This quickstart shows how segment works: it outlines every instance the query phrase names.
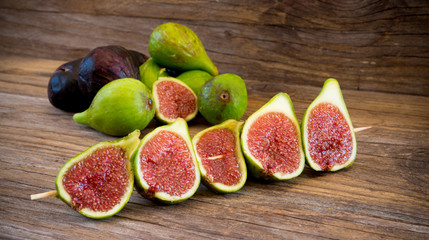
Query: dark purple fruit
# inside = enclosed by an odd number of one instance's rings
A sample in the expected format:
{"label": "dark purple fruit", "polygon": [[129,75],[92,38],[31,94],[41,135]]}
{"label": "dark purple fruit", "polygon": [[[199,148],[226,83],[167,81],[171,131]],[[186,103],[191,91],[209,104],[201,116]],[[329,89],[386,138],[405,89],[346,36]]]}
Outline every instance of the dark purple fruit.
{"label": "dark purple fruit", "polygon": [[131,50],[129,50],[129,52],[132,57],[134,61],[135,66],[138,68],[144,63],[148,60],[149,57],[145,55],[144,54],[137,51]]}
{"label": "dark purple fruit", "polygon": [[48,85],[48,98],[52,105],[56,107],[65,111],[72,112],[79,112],[84,110],[88,108],[91,102],[82,94],[80,89],[78,85],[78,72],[80,64],[82,59],[78,59],[66,63],[57,68],[50,78]]}
{"label": "dark purple fruit", "polygon": [[87,56],[83,58],[79,70],[79,76],[78,83],[82,93],[90,99],[92,99],[101,87],[110,82],[117,79],[128,78],[140,79],[139,68],[140,65],[137,66],[136,62],[140,62],[133,56],[137,55],[131,53],[126,48],[119,46],[111,45],[109,46],[97,47],[90,52]]}

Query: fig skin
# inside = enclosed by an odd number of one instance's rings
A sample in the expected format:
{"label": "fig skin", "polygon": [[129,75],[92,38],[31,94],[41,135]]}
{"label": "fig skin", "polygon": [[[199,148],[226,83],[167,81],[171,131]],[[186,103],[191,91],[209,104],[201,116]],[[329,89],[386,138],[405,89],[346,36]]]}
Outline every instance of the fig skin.
{"label": "fig skin", "polygon": [[198,95],[198,107],[201,114],[207,121],[214,125],[219,124],[229,119],[240,120],[246,111],[248,99],[247,96],[247,91],[245,83],[240,76],[230,73],[225,73],[217,76],[208,81],[202,86]]}
{"label": "fig skin", "polygon": [[79,86],[83,94],[88,97],[89,100],[92,100],[100,88],[113,80],[125,78],[132,78],[140,80],[139,66],[143,59],[145,58],[137,54],[132,53],[123,47],[114,45],[111,45],[94,48],[88,55],[83,58],[78,71],[79,78],[78,81]]}
{"label": "fig skin", "polygon": [[73,114],[73,118],[75,122],[89,126],[103,133],[113,136],[124,136],[136,129],[143,130],[153,118],[155,114],[154,100],[150,91],[140,80],[129,78],[115,80],[109,83],[104,86],[98,91],[89,108],[82,112]]}
{"label": "fig skin", "polygon": [[202,70],[214,75],[218,75],[218,70],[216,66],[208,56],[200,40],[193,30],[181,24],[171,22],[170,22],[159,25],[152,33],[149,42],[149,52],[154,61],[161,66],[180,71],[198,70]]}
{"label": "fig skin", "polygon": [[78,72],[80,65],[82,59],[77,59],[72,61],[65,63],[58,67],[55,71],[51,76],[49,81],[47,90],[48,98],[51,104],[55,107],[68,112],[77,112],[82,111],[89,107],[90,102],[82,93],[79,87],[78,82]]}

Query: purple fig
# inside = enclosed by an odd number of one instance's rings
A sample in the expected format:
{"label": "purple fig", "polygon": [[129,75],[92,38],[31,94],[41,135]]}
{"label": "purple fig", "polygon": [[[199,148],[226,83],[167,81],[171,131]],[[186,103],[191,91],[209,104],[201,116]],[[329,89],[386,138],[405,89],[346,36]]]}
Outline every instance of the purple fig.
{"label": "purple fig", "polygon": [[91,102],[82,94],[80,89],[78,85],[78,72],[80,64],[82,59],[76,59],[76,60],[65,63],[57,68],[50,78],[48,85],[48,98],[51,104],[56,107],[65,111],[72,112],[79,112],[84,110],[88,108]]}
{"label": "purple fig", "polygon": [[111,45],[109,46],[97,47],[90,52],[82,61],[79,70],[79,76],[78,83],[82,93],[90,99],[92,99],[101,87],[110,82],[117,79],[128,78],[132,78],[140,80],[139,66],[136,66],[136,62],[141,62],[138,60],[136,61],[135,55],[123,47],[119,46]]}

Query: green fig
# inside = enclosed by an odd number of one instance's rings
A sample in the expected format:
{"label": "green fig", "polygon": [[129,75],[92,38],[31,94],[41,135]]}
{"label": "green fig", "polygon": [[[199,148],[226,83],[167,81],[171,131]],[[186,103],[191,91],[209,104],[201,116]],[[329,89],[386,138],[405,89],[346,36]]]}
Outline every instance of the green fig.
{"label": "green fig", "polygon": [[150,91],[140,80],[129,78],[120,79],[110,82],[104,86],[98,91],[89,108],[83,112],[74,114],[73,119],[78,123],[90,126],[95,129],[103,133],[114,136],[123,136],[137,129],[144,129],[153,118],[155,114],[155,108],[153,105],[153,98]]}
{"label": "green fig", "polygon": [[149,58],[145,63],[140,66],[139,71],[140,69],[140,74],[141,80],[148,88],[152,90],[153,83],[160,77],[167,77],[168,75],[165,68],[162,67],[155,63],[152,58]]}
{"label": "green fig", "polygon": [[128,201],[133,191],[134,177],[132,167],[132,157],[140,142],[140,131],[136,130],[127,136],[121,139],[114,141],[106,141],[98,143],[72,158],[60,169],[55,182],[57,191],[57,196],[66,203],[81,214],[87,217],[97,219],[110,217],[120,211]]}
{"label": "green fig", "polygon": [[162,66],[183,71],[194,70],[202,70],[207,72],[214,76],[219,74],[217,68],[208,56],[198,36],[189,28],[183,25],[176,23],[170,22],[159,25],[151,34],[149,42],[149,51],[150,55],[156,63]]}
{"label": "green fig", "polygon": [[170,204],[175,204],[184,201],[192,196],[196,191],[200,183],[200,172],[196,160],[186,121],[179,117],[176,121],[171,124],[158,127],[146,135],[142,140],[134,157],[134,162],[133,166],[135,177],[135,186],[138,192],[146,198],[157,201]]}
{"label": "green fig", "polygon": [[331,78],[326,80],[320,93],[307,109],[302,120],[302,124],[303,144],[307,161],[310,167],[317,171],[337,171],[351,165],[355,159],[357,150],[355,134],[349,114],[341,92],[340,86],[337,80]]}
{"label": "green fig", "polygon": [[201,89],[198,95],[198,107],[201,114],[206,120],[212,124],[218,124],[230,119],[240,120],[244,114],[247,107],[247,91],[246,86],[242,78],[237,75],[229,73],[221,74],[206,82]]}
{"label": "green fig", "polygon": [[213,77],[213,76],[206,72],[201,70],[190,70],[192,71],[188,71],[184,72],[178,76],[177,75],[177,79],[178,79],[186,84],[193,90],[195,94],[198,94],[203,85]]}
{"label": "green fig", "polygon": [[299,124],[294,111],[292,103],[289,97],[286,93],[279,93],[247,119],[243,127],[241,138],[241,143],[244,155],[247,161],[250,174],[257,178],[273,180],[287,180],[299,176],[303,171],[305,164],[305,158],[302,146],[300,130]]}
{"label": "green fig", "polygon": [[232,119],[230,119],[218,125],[213,126],[199,132],[192,139],[203,182],[206,186],[216,192],[223,193],[229,193],[237,191],[243,187],[247,178],[247,173],[246,164],[240,146],[240,133],[243,123]]}

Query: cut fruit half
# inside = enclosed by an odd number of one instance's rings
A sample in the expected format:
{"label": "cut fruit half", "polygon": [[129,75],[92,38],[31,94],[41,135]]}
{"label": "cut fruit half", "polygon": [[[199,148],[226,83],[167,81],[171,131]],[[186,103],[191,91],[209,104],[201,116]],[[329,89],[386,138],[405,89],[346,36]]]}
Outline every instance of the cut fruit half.
{"label": "cut fruit half", "polygon": [[140,142],[139,136],[141,131],[136,130],[127,136],[121,139],[114,141],[107,141],[96,144],[69,160],[60,170],[56,179],[56,186],[59,198],[83,215],[87,217],[96,219],[109,217],[120,211],[128,201],[133,190],[134,179],[131,161],[132,157]]}
{"label": "cut fruit half", "polygon": [[233,192],[237,191],[243,187],[247,178],[247,171],[245,162],[240,145],[240,133],[243,123],[232,119],[206,129],[196,134],[192,140],[194,147],[202,178],[205,185],[216,192],[225,193]]}
{"label": "cut fruit half", "polygon": [[304,115],[302,123],[303,144],[307,161],[311,168],[317,171],[336,171],[342,169],[351,165],[356,157],[357,148],[355,135],[350,117],[342,95],[340,87],[337,80],[331,78],[326,80],[320,93],[310,105]]}
{"label": "cut fruit half", "polygon": [[181,202],[191,197],[196,191],[200,182],[200,175],[186,121],[179,117],[176,121],[169,125],[165,125],[157,128],[148,134],[143,138],[134,158],[135,187],[141,195],[149,199],[156,200],[166,203],[172,204]]}
{"label": "cut fruit half", "polygon": [[247,161],[249,170],[255,178],[259,178],[277,180],[284,180],[296,177],[302,173],[305,163],[304,153],[302,148],[300,128],[294,112],[292,103],[288,95],[284,93],[279,93],[257,111],[251,115],[245,123],[243,127],[241,138],[241,143],[244,155]]}
{"label": "cut fruit half", "polygon": [[153,85],[153,96],[156,107],[156,115],[157,119],[161,121],[166,123],[170,123],[174,122],[177,118],[182,118],[186,121],[193,119],[196,115],[198,111],[197,104],[197,97],[193,90],[189,87],[183,82],[174,78],[170,77],[160,77]]}

